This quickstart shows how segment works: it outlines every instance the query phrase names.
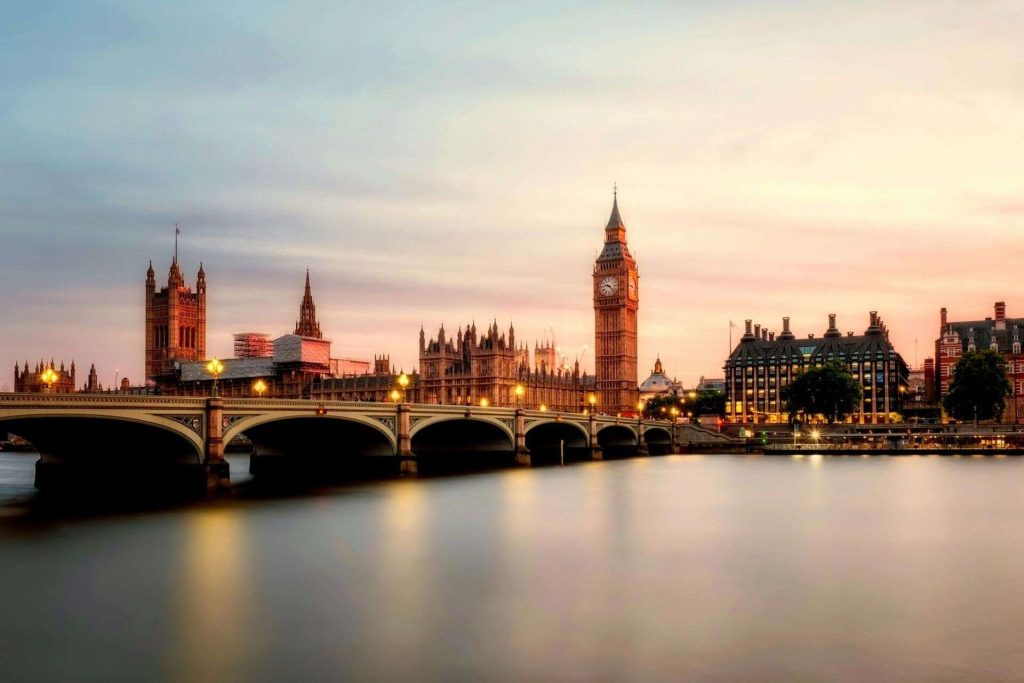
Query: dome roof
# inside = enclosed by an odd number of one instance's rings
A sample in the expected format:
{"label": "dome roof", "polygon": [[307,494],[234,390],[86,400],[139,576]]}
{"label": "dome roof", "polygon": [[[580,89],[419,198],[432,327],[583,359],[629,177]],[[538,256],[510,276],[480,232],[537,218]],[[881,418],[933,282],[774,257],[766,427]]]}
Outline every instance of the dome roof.
{"label": "dome roof", "polygon": [[669,377],[663,373],[652,374],[640,384],[639,388],[641,393],[670,393],[673,384]]}
{"label": "dome roof", "polygon": [[664,371],[659,357],[656,361],[654,369],[649,377],[639,384],[639,392],[644,395],[657,394],[667,394],[679,388],[677,383],[670,379]]}

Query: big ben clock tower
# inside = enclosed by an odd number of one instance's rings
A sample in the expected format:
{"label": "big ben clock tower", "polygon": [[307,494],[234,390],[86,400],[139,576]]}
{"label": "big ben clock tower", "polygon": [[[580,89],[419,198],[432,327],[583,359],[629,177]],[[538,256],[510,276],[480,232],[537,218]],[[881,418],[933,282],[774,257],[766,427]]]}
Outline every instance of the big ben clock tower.
{"label": "big ben clock tower", "polygon": [[604,246],[593,270],[595,321],[595,358],[597,410],[608,414],[634,410],[638,394],[637,348],[638,273],[636,264],[627,247],[626,230],[619,213],[615,192],[611,215],[605,230]]}

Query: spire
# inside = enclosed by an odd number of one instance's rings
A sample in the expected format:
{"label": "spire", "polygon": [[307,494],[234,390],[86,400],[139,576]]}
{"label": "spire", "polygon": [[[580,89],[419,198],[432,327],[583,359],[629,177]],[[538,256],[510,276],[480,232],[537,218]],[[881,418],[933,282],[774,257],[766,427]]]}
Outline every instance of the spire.
{"label": "spire", "polygon": [[304,294],[300,307],[300,316],[295,328],[294,334],[301,336],[322,339],[322,335],[319,324],[316,319],[315,308],[311,292],[309,270],[307,269]]}
{"label": "spire", "polygon": [[620,229],[624,230],[625,228],[624,224],[620,216],[617,204],[617,185],[613,185],[613,205],[609,221],[606,227],[606,230],[615,230]]}
{"label": "spire", "polygon": [[632,259],[627,246],[626,228],[620,214],[617,202],[617,186],[613,195],[613,204],[610,216],[605,231],[605,244],[597,261],[616,261],[623,258]]}

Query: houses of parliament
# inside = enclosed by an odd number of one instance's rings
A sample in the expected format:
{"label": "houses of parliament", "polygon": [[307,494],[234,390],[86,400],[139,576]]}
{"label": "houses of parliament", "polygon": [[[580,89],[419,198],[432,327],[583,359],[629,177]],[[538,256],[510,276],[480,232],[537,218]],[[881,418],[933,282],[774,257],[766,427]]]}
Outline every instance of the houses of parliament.
{"label": "houses of parliament", "polygon": [[[479,331],[474,323],[459,327],[452,336],[442,327],[428,340],[422,327],[419,334],[418,371],[409,372],[403,399],[423,403],[539,407],[570,411],[591,408],[604,413],[633,413],[637,399],[637,316],[639,301],[639,277],[636,263],[628,249],[625,226],[618,207],[616,191],[602,246],[591,273],[595,322],[595,375],[581,372],[578,359],[572,365],[558,355],[553,339],[532,346],[517,340],[513,326],[501,331],[496,321]],[[223,359],[223,370],[217,379],[221,395],[368,401],[393,401],[399,374],[385,353],[375,357],[373,362],[331,357],[331,341],[323,338],[316,316],[309,271],[294,331],[271,340],[268,334],[252,332],[235,334],[235,358]],[[206,370],[207,283],[205,270],[200,263],[193,290],[185,280],[175,251],[165,286],[158,287],[152,261],[145,275],[145,383],[144,391],[172,395],[207,395],[212,389],[213,378]],[[56,390],[74,390],[73,373]],[[16,378],[18,385],[25,385],[25,368]]]}

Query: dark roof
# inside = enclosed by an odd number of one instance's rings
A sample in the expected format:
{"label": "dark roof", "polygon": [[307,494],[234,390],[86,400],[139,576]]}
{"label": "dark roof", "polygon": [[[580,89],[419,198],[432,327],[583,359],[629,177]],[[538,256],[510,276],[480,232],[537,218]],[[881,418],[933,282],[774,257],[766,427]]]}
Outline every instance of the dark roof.
{"label": "dark roof", "polygon": [[902,359],[886,336],[880,332],[872,332],[867,334],[823,337],[765,340],[754,337],[742,339],[729,357],[727,363],[767,361],[779,363],[802,362],[825,362],[829,360],[851,360],[859,358],[874,358],[881,354],[888,358]]}
{"label": "dark roof", "polygon": [[948,323],[947,329],[954,331],[959,335],[963,350],[967,350],[973,337],[975,349],[983,350],[991,347],[993,340],[995,340],[997,349],[1002,353],[1012,353],[1012,345],[1015,339],[1019,342],[1024,335],[1024,318],[1008,318],[998,322],[1006,323],[1001,330],[995,320],[989,319],[978,321],[965,321]]}

